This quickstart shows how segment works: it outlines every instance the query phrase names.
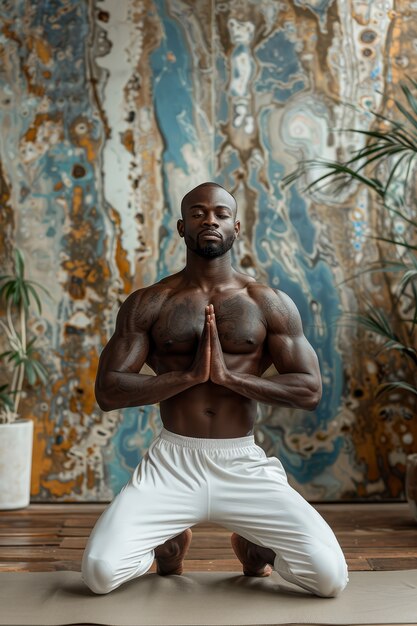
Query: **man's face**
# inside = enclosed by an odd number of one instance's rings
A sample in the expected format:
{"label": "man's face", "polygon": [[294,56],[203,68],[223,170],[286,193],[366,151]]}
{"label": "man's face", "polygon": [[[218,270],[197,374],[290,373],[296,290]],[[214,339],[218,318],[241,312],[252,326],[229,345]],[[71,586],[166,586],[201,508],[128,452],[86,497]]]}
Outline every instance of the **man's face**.
{"label": "man's face", "polygon": [[184,239],[187,247],[203,258],[214,258],[224,255],[232,246],[240,230],[240,223],[235,221],[236,205],[232,196],[225,190],[219,187],[209,185],[202,187],[197,187],[185,197],[182,208],[183,219],[178,221],[178,232]]}

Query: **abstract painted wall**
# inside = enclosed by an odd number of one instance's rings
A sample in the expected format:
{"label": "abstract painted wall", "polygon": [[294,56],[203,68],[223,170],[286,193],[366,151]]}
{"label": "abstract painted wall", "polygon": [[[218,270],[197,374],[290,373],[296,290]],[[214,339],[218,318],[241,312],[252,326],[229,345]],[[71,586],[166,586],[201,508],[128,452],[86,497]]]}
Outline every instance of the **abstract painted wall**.
{"label": "abstract painted wall", "polygon": [[386,218],[365,191],[355,185],[336,196],[305,192],[305,183],[283,188],[282,179],[304,158],[334,158],[361,144],[343,128],[369,128],[373,121],[371,110],[392,113],[391,97],[417,60],[417,6],[404,0],[230,0],[102,0],[46,0],[34,3],[18,0],[1,4],[0,85],[1,232],[2,264],[10,270],[14,244],[24,252],[31,278],[44,284],[52,293],[31,326],[52,379],[48,387],[27,393],[24,412],[35,421],[35,440],[32,491],[35,501],[106,500],[121,488],[161,425],[156,406],[102,413],[94,401],[93,386],[99,354],[112,332],[118,307],[130,292],[182,268],[185,258],[183,243],[175,233],[182,195],[201,181],[215,180],[236,194],[244,233],[235,250],[235,267],[292,296],[301,312],[307,336],[319,355],[325,392],[319,409],[313,413],[260,406],[255,436],[264,449],[281,457],[293,485],[311,500],[402,497],[405,457],[416,449],[417,422],[412,398],[397,393],[375,399],[374,387],[393,371],[409,375],[390,354],[379,354],[376,339],[361,328],[344,323],[343,312],[356,312],[365,298],[379,304],[387,298],[387,285],[372,274],[346,281],[379,255],[368,235],[383,232]]}

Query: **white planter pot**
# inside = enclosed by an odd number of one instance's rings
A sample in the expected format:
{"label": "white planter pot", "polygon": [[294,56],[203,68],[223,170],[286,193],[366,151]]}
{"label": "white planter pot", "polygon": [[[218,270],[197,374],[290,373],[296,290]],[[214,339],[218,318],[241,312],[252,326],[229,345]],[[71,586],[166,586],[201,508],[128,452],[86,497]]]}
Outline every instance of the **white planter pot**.
{"label": "white planter pot", "polygon": [[29,505],[30,497],[31,468],[32,464],[33,429],[33,422],[29,420],[24,420],[9,424],[0,424],[0,510],[23,508]]}

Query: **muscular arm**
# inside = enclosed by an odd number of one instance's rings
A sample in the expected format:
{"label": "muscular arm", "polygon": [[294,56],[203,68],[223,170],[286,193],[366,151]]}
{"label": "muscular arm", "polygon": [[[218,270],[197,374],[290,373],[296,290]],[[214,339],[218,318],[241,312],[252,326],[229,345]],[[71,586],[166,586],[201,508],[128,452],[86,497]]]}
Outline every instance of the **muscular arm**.
{"label": "muscular arm", "polygon": [[[207,379],[209,374],[209,354],[204,345],[207,341],[208,333],[203,333],[196,360],[189,372],[173,371],[154,376],[139,373],[147,358],[149,349],[149,330],[152,320],[152,306],[147,302],[145,289],[129,297],[121,307],[117,319],[115,332],[104,349],[100,357],[95,387],[96,398],[99,405],[105,411],[134,406],[139,406],[161,402]],[[207,355],[201,360],[202,353]]]}
{"label": "muscular arm", "polygon": [[229,371],[224,367],[215,365],[217,360],[224,361],[218,336],[215,321],[211,323],[212,369],[217,370],[213,378],[220,376],[221,380],[214,381],[246,397],[268,404],[313,410],[320,401],[322,386],[318,360],[316,354],[303,333],[301,320],[297,309],[289,297],[282,293],[276,294],[272,292],[262,301],[267,327],[267,348],[274,365],[279,373],[271,377],[263,378],[251,374]]}

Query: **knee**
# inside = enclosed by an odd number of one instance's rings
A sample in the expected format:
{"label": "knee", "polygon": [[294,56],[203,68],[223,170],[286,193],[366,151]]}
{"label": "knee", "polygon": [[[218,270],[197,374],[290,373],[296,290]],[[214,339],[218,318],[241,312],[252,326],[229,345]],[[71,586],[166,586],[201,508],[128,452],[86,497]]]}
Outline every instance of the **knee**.
{"label": "knee", "polygon": [[340,594],[344,589],[348,582],[348,572],[346,563],[343,554],[338,555],[330,554],[326,557],[323,553],[316,556],[316,562],[313,566],[316,573],[315,580],[315,593],[321,597],[332,598]]}
{"label": "knee", "polygon": [[105,560],[85,555],[82,564],[82,578],[86,585],[96,594],[106,594],[112,591],[117,585],[114,584],[115,576],[109,563]]}
{"label": "knee", "polygon": [[300,554],[290,564],[277,555],[275,562],[275,568],[284,579],[305,589],[312,593],[321,597],[331,598],[337,596],[345,587],[348,581],[348,575],[346,563],[343,554],[340,550],[334,551],[323,546],[319,551],[312,555]]}

